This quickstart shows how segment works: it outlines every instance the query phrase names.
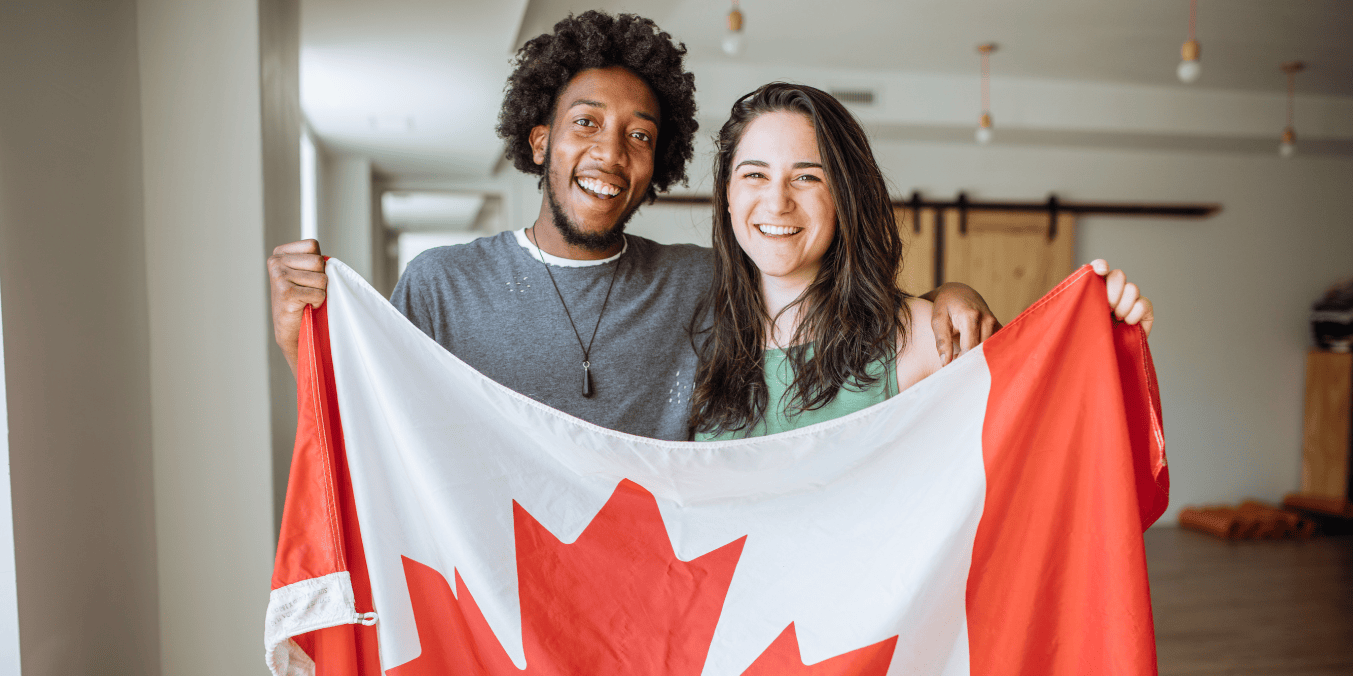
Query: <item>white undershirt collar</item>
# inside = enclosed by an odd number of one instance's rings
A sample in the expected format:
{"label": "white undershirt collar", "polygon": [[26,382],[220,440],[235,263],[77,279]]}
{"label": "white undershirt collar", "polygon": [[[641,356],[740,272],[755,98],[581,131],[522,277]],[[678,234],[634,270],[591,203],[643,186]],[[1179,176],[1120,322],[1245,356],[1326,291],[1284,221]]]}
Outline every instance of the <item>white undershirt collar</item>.
{"label": "white undershirt collar", "polygon": [[608,258],[596,260],[578,260],[558,257],[543,251],[531,241],[526,233],[527,228],[523,228],[513,233],[518,244],[527,249],[532,256],[548,264],[560,267],[585,267],[605,264],[619,259],[626,251],[628,247],[628,238],[624,238],[624,243],[620,252]]}

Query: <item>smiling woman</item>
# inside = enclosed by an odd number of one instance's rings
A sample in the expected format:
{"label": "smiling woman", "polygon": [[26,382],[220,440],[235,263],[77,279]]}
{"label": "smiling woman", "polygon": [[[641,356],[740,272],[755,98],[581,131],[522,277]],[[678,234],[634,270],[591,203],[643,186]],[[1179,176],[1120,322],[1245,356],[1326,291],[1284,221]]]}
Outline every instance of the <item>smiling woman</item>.
{"label": "smiling woman", "polygon": [[[728,210],[736,240],[760,271],[770,313],[775,316],[798,295],[797,288],[805,286],[815,278],[836,231],[836,211],[816,142],[811,120],[802,114],[786,112],[764,114],[747,128],[733,158],[734,168],[728,187]],[[776,334],[777,342],[790,336]],[[781,292],[791,292],[787,298]]]}
{"label": "smiling woman", "polygon": [[907,297],[895,282],[902,259],[902,245],[884,179],[862,128],[835,98],[813,87],[771,83],[740,99],[720,132],[715,163],[713,233],[717,267],[706,305],[710,310],[693,399],[693,425],[700,439],[758,436],[836,417],[884,400],[941,367],[930,326],[930,303]]}
{"label": "smiling woman", "polygon": [[[692,425],[699,441],[767,435],[837,418],[884,401],[939,370],[945,363],[936,349],[932,302],[908,296],[897,284],[904,249],[885,181],[863,128],[835,97],[812,87],[772,82],[737,100],[718,137],[714,174],[713,242],[717,260],[712,283],[691,331],[703,336],[692,404]],[[1105,260],[1094,261],[1095,273],[1107,276],[1108,305],[1120,321],[1141,323],[1148,334],[1153,320],[1151,305],[1118,269],[1111,273]]]}

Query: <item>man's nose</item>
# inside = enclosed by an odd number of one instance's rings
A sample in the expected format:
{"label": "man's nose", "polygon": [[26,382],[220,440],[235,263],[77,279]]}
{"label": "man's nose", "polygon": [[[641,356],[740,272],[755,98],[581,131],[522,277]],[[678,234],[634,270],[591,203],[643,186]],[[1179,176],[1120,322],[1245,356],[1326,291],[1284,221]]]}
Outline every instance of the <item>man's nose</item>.
{"label": "man's nose", "polygon": [[627,158],[626,149],[624,144],[623,129],[605,129],[593,137],[593,144],[590,151],[591,157],[601,163],[604,168],[620,167],[625,165]]}

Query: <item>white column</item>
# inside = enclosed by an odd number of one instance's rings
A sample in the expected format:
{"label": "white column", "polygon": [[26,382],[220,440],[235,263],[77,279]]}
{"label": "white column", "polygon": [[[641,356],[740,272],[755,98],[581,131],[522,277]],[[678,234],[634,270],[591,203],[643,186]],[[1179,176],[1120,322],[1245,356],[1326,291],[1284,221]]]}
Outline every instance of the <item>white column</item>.
{"label": "white column", "polygon": [[148,288],[161,667],[163,674],[230,675],[266,673],[260,656],[261,618],[267,602],[274,546],[270,367],[271,329],[264,262],[270,243],[265,192],[265,129],[260,117],[269,113],[262,95],[260,21],[272,16],[259,2],[209,2],[201,0],[142,0],[138,1],[146,257]]}
{"label": "white column", "polygon": [[373,205],[372,163],[367,158],[341,154],[326,153],[320,168],[320,189],[318,233],[322,251],[327,255],[340,259],[355,271],[369,281],[373,279],[374,266]]}
{"label": "white column", "polygon": [[152,478],[150,357],[143,230],[140,101],[138,90],[137,15],[135,0],[7,0],[0,4],[0,173],[0,283],[3,293],[3,350],[9,475],[0,494],[0,542],[8,536],[10,505],[13,509],[13,560],[0,563],[0,674],[19,674],[19,656],[25,676],[112,673],[160,675],[156,534]]}
{"label": "white column", "polygon": [[[300,11],[299,0],[259,0],[260,26],[261,90],[265,249],[269,251],[278,245],[300,239],[302,214],[302,132],[303,118],[299,97],[299,65]],[[274,532],[279,530],[295,436],[297,411],[295,380],[282,352],[268,341],[271,413]]]}

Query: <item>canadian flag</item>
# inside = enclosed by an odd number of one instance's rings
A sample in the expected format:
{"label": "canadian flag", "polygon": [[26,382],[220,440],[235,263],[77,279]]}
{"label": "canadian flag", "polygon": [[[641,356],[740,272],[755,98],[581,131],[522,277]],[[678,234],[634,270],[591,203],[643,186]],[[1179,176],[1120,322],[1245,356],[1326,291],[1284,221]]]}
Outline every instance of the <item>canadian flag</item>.
{"label": "canadian flag", "polygon": [[327,303],[306,315],[298,374],[300,419],[265,629],[266,662],[276,675],[586,674],[1057,675],[1156,674],[1153,624],[1141,534],[1166,508],[1168,483],[1157,389],[1147,345],[1139,328],[1113,322],[1101,278],[1083,267],[984,344],[889,401],[837,420],[770,437],[719,443],[664,442],[608,431],[559,412],[488,380],[426,337],[345,265],[330,259]]}

